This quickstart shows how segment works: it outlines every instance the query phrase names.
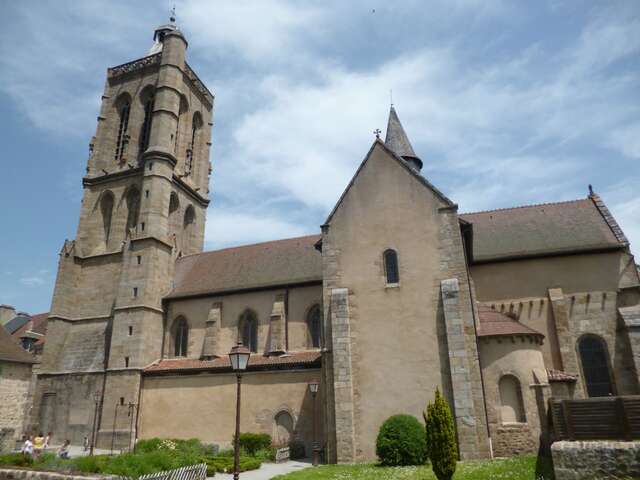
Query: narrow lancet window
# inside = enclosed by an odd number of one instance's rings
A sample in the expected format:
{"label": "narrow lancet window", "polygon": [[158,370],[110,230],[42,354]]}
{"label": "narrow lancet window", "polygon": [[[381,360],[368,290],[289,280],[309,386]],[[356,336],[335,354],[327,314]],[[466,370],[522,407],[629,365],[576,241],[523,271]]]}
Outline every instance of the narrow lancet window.
{"label": "narrow lancet window", "polygon": [[399,284],[399,276],[398,261],[397,252],[392,249],[388,249],[384,252],[383,256],[386,280],[386,284]]}
{"label": "narrow lancet window", "polygon": [[129,120],[130,108],[130,103],[127,99],[119,108],[119,123],[115,155],[115,161],[122,161],[125,153],[126,145],[128,141],[127,133]]}
{"label": "narrow lancet window", "polygon": [[142,155],[147,149],[149,145],[150,135],[152,123],[152,119],[154,104],[154,97],[152,92],[144,97],[143,101],[144,109],[144,119],[141,131],[140,137],[139,150],[139,154]]}
{"label": "narrow lancet window", "polygon": [[174,341],[174,355],[177,357],[183,356],[187,356],[188,342],[188,325],[186,319],[181,317],[176,320],[175,326]]}
{"label": "narrow lancet window", "polygon": [[307,323],[309,335],[310,343],[311,348],[321,348],[321,311],[319,305],[314,305],[309,311],[307,317]]}

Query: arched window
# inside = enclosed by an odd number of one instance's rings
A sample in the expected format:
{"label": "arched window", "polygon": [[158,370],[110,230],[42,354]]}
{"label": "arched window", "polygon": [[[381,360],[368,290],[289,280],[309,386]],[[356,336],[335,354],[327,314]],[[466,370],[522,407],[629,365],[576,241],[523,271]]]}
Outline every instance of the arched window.
{"label": "arched window", "polygon": [[116,142],[115,157],[115,161],[122,161],[125,150],[127,141],[127,134],[130,110],[131,105],[129,95],[122,95],[115,104],[119,115],[119,124]]}
{"label": "arched window", "polygon": [[613,391],[609,368],[609,361],[607,349],[605,341],[600,337],[593,335],[586,335],[579,340],[578,347],[583,373],[588,395],[592,397],[613,395]]}
{"label": "arched window", "polygon": [[246,310],[240,317],[239,326],[239,341],[253,352],[258,352],[257,344],[258,346],[257,335],[257,324],[258,324],[256,316],[254,312],[250,310]]}
{"label": "arched window", "polygon": [[322,335],[321,320],[322,317],[320,307],[319,305],[314,305],[309,311],[307,315],[307,324],[309,335],[310,342],[310,346],[314,348],[320,348]]}
{"label": "arched window", "polygon": [[200,130],[202,126],[202,118],[200,112],[195,112],[193,116],[192,123],[191,135],[190,144],[187,153],[187,157],[185,166],[185,170],[186,174],[190,174],[192,172],[197,150],[198,136]]}
{"label": "arched window", "polygon": [[175,321],[174,332],[174,356],[178,357],[183,356],[187,356],[188,344],[188,323],[184,317],[180,317]]}
{"label": "arched window", "polygon": [[154,104],[154,96],[152,88],[144,89],[141,99],[144,110],[144,119],[140,133],[139,150],[139,155],[142,155],[147,149],[149,145],[150,135],[152,123],[152,119]]}
{"label": "arched window", "polygon": [[522,423],[526,422],[520,383],[518,379],[513,375],[503,375],[499,381],[499,389],[501,405],[500,410],[501,423]]}
{"label": "arched window", "polygon": [[100,203],[100,208],[102,217],[105,245],[107,245],[109,239],[112,219],[112,215],[114,203],[114,197],[112,192],[106,191],[102,196]]}
{"label": "arched window", "polygon": [[189,108],[188,103],[185,97],[181,94],[180,99],[179,113],[178,115],[176,125],[174,149],[177,157],[179,148],[180,141],[179,143],[180,133],[180,127]]}
{"label": "arched window", "polygon": [[399,284],[399,275],[397,253],[394,249],[386,249],[383,255],[386,280],[386,284]]}
{"label": "arched window", "polygon": [[292,439],[294,431],[294,424],[293,419],[290,413],[284,410],[278,413],[274,418],[275,426],[275,435],[274,435],[277,445],[287,445]]}
{"label": "arched window", "polygon": [[126,232],[127,236],[130,230],[131,229],[135,229],[137,225],[139,214],[140,194],[137,188],[131,187],[128,191],[125,198],[127,210],[127,215]]}

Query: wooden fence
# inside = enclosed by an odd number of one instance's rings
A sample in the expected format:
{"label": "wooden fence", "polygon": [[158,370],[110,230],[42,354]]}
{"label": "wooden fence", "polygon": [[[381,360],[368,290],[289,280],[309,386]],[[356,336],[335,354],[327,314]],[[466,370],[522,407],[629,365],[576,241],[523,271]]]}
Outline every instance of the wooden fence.
{"label": "wooden fence", "polygon": [[[139,477],[138,480],[205,480],[207,476],[206,471],[206,464],[199,464],[166,471],[144,475]],[[122,479],[125,480],[126,476]]]}
{"label": "wooden fence", "polygon": [[600,397],[576,400],[568,400],[550,399],[550,410],[554,436],[556,440],[629,440],[640,438],[640,396],[618,396],[616,397]]}

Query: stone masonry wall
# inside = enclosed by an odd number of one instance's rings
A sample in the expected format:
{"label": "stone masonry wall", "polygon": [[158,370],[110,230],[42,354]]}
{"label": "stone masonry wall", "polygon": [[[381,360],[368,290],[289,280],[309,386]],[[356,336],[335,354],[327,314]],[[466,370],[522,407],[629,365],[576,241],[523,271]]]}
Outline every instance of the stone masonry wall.
{"label": "stone masonry wall", "polygon": [[609,479],[640,478],[640,442],[598,441],[560,441],[553,444],[551,449],[556,480],[588,480],[595,479],[604,480]]}
{"label": "stone masonry wall", "polygon": [[0,445],[0,451],[4,449],[13,448],[13,441],[19,438],[23,434],[24,426],[25,412],[29,399],[29,395],[31,380],[31,364],[24,364],[9,362],[0,362],[0,427],[3,429],[13,430],[13,432],[6,431],[3,435],[5,445]]}

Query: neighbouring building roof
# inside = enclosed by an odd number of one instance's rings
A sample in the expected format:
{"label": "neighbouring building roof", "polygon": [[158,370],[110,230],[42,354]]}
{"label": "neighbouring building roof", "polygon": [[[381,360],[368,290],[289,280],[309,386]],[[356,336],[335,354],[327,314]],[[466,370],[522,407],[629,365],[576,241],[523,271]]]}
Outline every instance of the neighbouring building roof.
{"label": "neighbouring building roof", "polygon": [[36,340],[35,345],[43,345],[45,341],[49,312],[37,314],[31,316],[29,321],[16,330],[11,334],[13,338],[17,340],[24,337],[32,338]]}
{"label": "neighbouring building roof", "polygon": [[597,195],[593,195],[585,199],[554,203],[525,206],[473,213],[460,214],[461,218],[473,224],[473,260],[479,262],[521,257],[621,248],[625,246],[624,237],[615,221],[606,208]]}
{"label": "neighbouring building roof", "polygon": [[36,363],[36,359],[30,354],[20,347],[6,330],[0,327],[0,361],[5,361],[19,363]]}
{"label": "neighbouring building roof", "polygon": [[224,249],[186,256],[177,260],[174,278],[174,286],[167,298],[177,298],[205,294],[211,294],[297,284],[322,280],[322,256],[313,246],[320,238],[319,234]]}
{"label": "neighbouring building roof", "polygon": [[29,323],[32,317],[26,314],[20,314],[17,315],[11,320],[4,325],[4,329],[10,334],[12,334],[20,329]]}
{"label": "neighbouring building roof", "polygon": [[[311,368],[320,367],[321,361],[321,353],[318,351],[310,351],[306,352],[293,352],[278,356],[267,356],[258,354],[254,354],[250,357],[247,369],[255,371],[258,370],[272,370],[296,368],[300,367]],[[231,371],[230,361],[227,355],[211,360],[204,360],[181,358],[160,360],[149,366],[145,369],[145,373],[161,373],[199,371],[226,372]]]}
{"label": "neighbouring building roof", "polygon": [[543,334],[519,322],[513,318],[503,313],[497,311],[487,306],[479,305],[478,308],[479,320],[478,337],[493,337],[519,335],[535,336],[541,339],[545,337]]}
{"label": "neighbouring building roof", "polygon": [[547,369],[547,373],[549,382],[577,382],[577,375],[570,374],[563,371],[552,369]]}

